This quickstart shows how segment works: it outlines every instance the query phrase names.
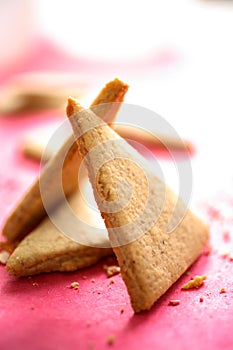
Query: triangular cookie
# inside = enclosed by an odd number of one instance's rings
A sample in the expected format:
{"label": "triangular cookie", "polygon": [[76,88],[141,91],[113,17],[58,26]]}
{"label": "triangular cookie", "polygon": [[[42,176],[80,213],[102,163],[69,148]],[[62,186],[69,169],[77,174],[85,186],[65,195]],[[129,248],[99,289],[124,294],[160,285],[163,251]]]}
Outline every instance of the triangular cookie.
{"label": "triangular cookie", "polygon": [[[72,227],[72,236],[66,237],[63,233],[61,227],[57,228],[53,222],[47,217],[26,237],[20,243],[8,260],[6,267],[9,273],[18,276],[24,276],[46,272],[57,271],[71,271],[88,266],[96,262],[106,255],[113,254],[110,248],[100,248],[109,246],[106,230],[94,230],[98,233],[97,237],[91,236],[91,228],[82,223],[85,222],[91,226],[90,219],[93,215],[83,201],[78,189],[74,186],[70,186],[74,193],[68,200],[69,204],[73,211],[81,220]],[[113,119],[120,105],[119,103],[111,104],[111,102],[122,102],[128,86],[117,79],[106,85],[92,105],[103,104],[97,111],[100,116],[108,120]],[[31,198],[33,207],[30,211],[31,216],[35,216],[36,212],[41,204],[41,199],[39,195],[35,198],[35,190],[39,191],[39,183],[37,181],[16,210],[12,220],[8,219],[9,224],[12,226],[14,221],[20,218],[20,213],[24,215],[22,211],[28,204]],[[80,164],[80,156],[78,155],[76,142],[74,143],[71,150],[68,152],[68,170],[65,163],[64,168],[66,169],[64,181],[68,183],[70,181],[77,180],[77,168]],[[54,161],[45,171],[50,182],[57,181],[57,177],[52,171],[59,170],[58,163]],[[15,232],[17,239],[22,237],[22,227],[31,223],[32,219],[26,211],[22,224]],[[52,217],[64,215],[66,203],[61,202],[53,212]],[[68,146],[64,147],[57,153],[62,155],[69,150]],[[70,145],[74,141],[72,136],[65,145]],[[76,103],[69,106],[75,112]],[[69,158],[72,153],[73,158]],[[64,231],[66,234],[66,226]],[[65,223],[67,222],[63,217]]]}
{"label": "triangular cookie", "polygon": [[85,110],[77,104],[75,115],[69,116],[81,155],[84,159],[94,191],[95,198],[108,230],[110,241],[119,263],[121,269],[121,273],[127,287],[133,309],[137,312],[150,309],[153,304],[184,272],[198,257],[207,241],[209,233],[206,225],[189,210],[185,211],[185,207],[181,200],[151,171],[149,163],[141,156],[124,140],[90,110]]}
{"label": "triangular cookie", "polygon": [[[80,165],[81,159],[77,151],[77,147],[72,134],[55,156],[47,163],[40,176],[33,184],[6,220],[2,233],[9,242],[19,241],[36,227],[46,214],[41,196],[40,185],[41,183],[46,190],[47,209],[52,210],[55,205],[61,200],[61,191],[59,191],[61,184],[61,177],[64,194],[67,196],[74,192],[78,188],[77,178],[78,170]],[[107,84],[102,90],[91,106],[99,116],[104,117],[109,123],[113,120],[121,103],[116,103],[112,104],[111,102],[122,102],[129,86],[117,79],[115,79]],[[97,108],[99,103],[104,104],[100,109]],[[63,159],[65,159],[62,164]]]}
{"label": "triangular cookie", "polygon": [[[72,234],[73,239],[66,236],[55,225],[47,216],[32,232],[23,239],[7,261],[6,267],[8,272],[13,275],[20,276],[25,276],[54,271],[71,271],[92,265],[102,258],[113,253],[111,248],[100,248],[109,246],[109,243],[106,229],[103,230],[99,229],[94,230],[95,236],[94,238],[89,227],[96,223],[96,217],[93,219],[93,214],[87,206],[84,201],[81,194],[78,191],[69,198],[69,204],[74,213],[82,220],[78,223],[74,222],[74,228]],[[53,215],[60,215],[65,212],[65,204],[61,203]],[[69,222],[64,225],[69,225]]]}

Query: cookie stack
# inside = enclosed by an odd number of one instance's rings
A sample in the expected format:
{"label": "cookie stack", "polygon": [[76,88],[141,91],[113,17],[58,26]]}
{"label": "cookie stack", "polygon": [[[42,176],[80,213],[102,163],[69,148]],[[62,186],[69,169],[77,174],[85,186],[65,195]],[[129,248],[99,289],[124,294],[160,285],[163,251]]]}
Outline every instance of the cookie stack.
{"label": "cookie stack", "polygon": [[[128,88],[127,85],[116,79],[106,85],[89,110],[85,110],[74,98],[68,98],[67,115],[72,126],[74,134],[48,163],[41,175],[7,220],[3,232],[9,243],[20,241],[8,261],[6,267],[10,274],[21,276],[53,271],[70,271],[93,264],[101,258],[114,252],[117,258],[123,279],[126,285],[134,312],[149,310],[154,303],[184,272],[199,256],[208,239],[209,234],[207,226],[186,207],[182,201],[151,170],[150,164],[125,140],[107,124],[113,121]],[[96,230],[89,232],[89,226],[78,220],[70,230],[70,237],[75,230],[75,241],[63,234],[46,216],[46,212],[56,213],[57,217],[61,217],[68,202],[74,213],[84,210],[86,217],[91,216],[80,194],[77,176],[82,160],[87,170],[97,204],[107,230]],[[79,236],[87,239],[88,245],[77,243]],[[67,200],[65,204],[61,197],[61,184]],[[47,191],[41,191],[40,182]],[[44,203],[44,192],[46,192],[46,207]],[[102,108],[93,108],[100,103]],[[69,227],[70,220],[64,220]],[[87,180],[83,178],[79,182]]]}

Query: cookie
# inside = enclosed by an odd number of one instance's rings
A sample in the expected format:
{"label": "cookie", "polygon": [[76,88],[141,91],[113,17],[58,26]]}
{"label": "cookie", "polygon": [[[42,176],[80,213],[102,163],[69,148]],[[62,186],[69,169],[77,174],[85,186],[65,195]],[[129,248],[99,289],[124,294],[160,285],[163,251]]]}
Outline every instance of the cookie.
{"label": "cookie", "polygon": [[[53,158],[45,166],[40,176],[34,183],[14,209],[6,220],[2,232],[3,236],[10,242],[19,241],[35,228],[46,215],[46,213],[41,196],[41,184],[46,190],[46,195],[47,209],[51,210],[58,204],[61,199],[61,192],[60,190],[62,178],[62,185],[65,195],[68,196],[78,188],[77,177],[78,170],[80,165],[81,159],[77,151],[77,147],[72,134]],[[128,86],[117,78],[106,85],[91,106],[97,113],[96,103],[100,102],[105,104],[105,112],[110,123],[114,118],[128,88]],[[111,102],[119,102],[119,104],[111,104]],[[103,115],[102,110],[99,115]]]}
{"label": "cookie", "polygon": [[69,118],[82,157],[87,168],[97,204],[107,227],[110,241],[118,260],[122,276],[128,291],[133,309],[136,313],[145,310],[149,310],[157,299],[161,297],[169,288],[199,256],[209,237],[208,227],[194,213],[187,209],[182,200],[175,195],[172,190],[165,185],[151,169],[151,165],[133,148],[90,110],[84,110],[80,105],[76,107],[76,114]]}
{"label": "cookie", "polygon": [[[109,243],[106,230],[97,229],[94,231],[95,237],[91,232],[88,225],[93,225],[92,218],[93,214],[87,206],[84,201],[81,194],[78,191],[69,197],[69,204],[74,213],[80,220],[78,223],[74,222],[72,229],[72,237],[63,234],[68,231],[60,229],[47,217],[28,235],[21,241],[8,260],[6,267],[9,273],[18,277],[56,271],[72,271],[92,265],[104,257],[113,254],[112,249],[109,248]],[[56,210],[59,217],[65,210],[65,205],[63,202]],[[55,217],[56,213],[52,215]]]}

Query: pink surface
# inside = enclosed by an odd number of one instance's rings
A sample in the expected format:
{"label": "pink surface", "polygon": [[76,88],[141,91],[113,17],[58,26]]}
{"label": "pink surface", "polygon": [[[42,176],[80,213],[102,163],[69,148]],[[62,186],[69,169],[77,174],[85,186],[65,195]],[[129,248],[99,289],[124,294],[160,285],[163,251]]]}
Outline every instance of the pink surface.
{"label": "pink surface", "polygon": [[[0,349],[65,349],[70,346],[80,349],[104,349],[110,346],[107,342],[108,336],[115,335],[115,342],[112,346],[116,349],[153,349],[198,349],[233,349],[233,335],[231,331],[233,323],[233,289],[232,285],[233,263],[229,257],[221,255],[232,247],[232,227],[233,215],[229,216],[229,211],[232,207],[233,200],[226,196],[219,201],[215,200],[216,204],[221,205],[220,209],[205,205],[206,218],[210,220],[212,228],[212,250],[210,254],[204,253],[190,269],[190,275],[184,275],[156,304],[150,312],[134,315],[129,303],[127,292],[120,276],[114,277],[115,283],[111,285],[102,268],[104,261],[91,268],[72,273],[55,273],[28,278],[17,279],[8,275],[4,266],[0,266],[0,287],[1,301],[0,318],[1,326]],[[46,117],[37,115],[32,118],[0,119],[0,137],[1,143],[0,164],[0,194],[1,198],[0,209],[2,223],[7,213],[38,173],[39,168],[38,164],[23,158],[19,151],[18,145],[23,133],[28,129],[54,121],[56,117],[52,115]],[[191,291],[181,291],[182,284],[197,274],[207,274],[207,280],[202,288]],[[179,299],[181,303],[177,306],[168,306],[169,299]],[[69,284],[77,280],[80,284],[79,290],[70,289]],[[226,293],[219,293],[224,286]],[[201,297],[205,298],[203,302],[199,302]],[[82,276],[88,276],[85,281]]]}
{"label": "pink surface", "polygon": [[159,71],[163,68],[167,68],[179,62],[181,55],[180,53],[168,48],[153,52],[142,59],[138,59],[127,61],[120,60],[112,61],[93,60],[91,56],[89,60],[85,58],[68,55],[60,48],[46,40],[38,38],[31,47],[31,52],[27,59],[19,65],[16,60],[14,67],[13,65],[8,72],[6,69],[2,72],[0,66],[0,80],[5,81],[10,76],[19,73],[36,70],[39,71],[49,71],[87,74],[89,77],[93,78],[98,77],[102,79],[105,75],[114,77],[125,72],[142,76],[145,74],[151,73],[151,70]]}
{"label": "pink surface", "polygon": [[[206,202],[203,206],[206,218],[211,224],[211,253],[204,253],[190,269],[190,275],[184,274],[180,279],[149,311],[135,316],[130,306],[125,286],[120,276],[114,276],[115,283],[111,285],[102,267],[106,261],[88,269],[72,273],[55,273],[28,278],[17,279],[8,275],[4,266],[0,265],[0,349],[50,349],[106,349],[110,347],[117,349],[194,349],[233,349],[233,285],[232,281],[233,271],[233,262],[229,255],[222,255],[232,249],[233,235],[232,231],[233,217],[232,213],[233,199],[226,195],[210,201],[211,207]],[[19,143],[25,131],[59,119],[56,115],[48,115],[7,119],[0,118],[0,221],[1,226],[7,214],[39,172],[38,164],[23,157],[19,150]],[[181,291],[181,285],[197,274],[207,274],[207,279],[203,287],[197,290]],[[45,57],[36,67],[50,67],[52,60]],[[78,281],[80,285],[79,290],[68,288],[73,281]],[[180,304],[176,306],[168,306],[170,299],[180,299]],[[35,68],[32,59],[26,68],[21,66],[21,71]],[[116,338],[113,345],[108,345],[107,338],[112,335]],[[226,293],[220,293],[221,288],[226,288]],[[199,302],[201,296],[204,302]],[[61,58],[58,62],[62,65]]]}

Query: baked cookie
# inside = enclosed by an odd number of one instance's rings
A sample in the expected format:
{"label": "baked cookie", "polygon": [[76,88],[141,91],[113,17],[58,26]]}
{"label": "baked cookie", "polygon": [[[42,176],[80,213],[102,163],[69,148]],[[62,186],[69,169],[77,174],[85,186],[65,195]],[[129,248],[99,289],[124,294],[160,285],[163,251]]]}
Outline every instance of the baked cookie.
{"label": "baked cookie", "polygon": [[[57,153],[45,166],[39,178],[38,177],[31,187],[20,201],[6,220],[2,232],[3,236],[10,242],[19,241],[35,228],[46,215],[46,213],[41,196],[41,184],[46,190],[46,194],[47,209],[52,210],[59,202],[63,196],[61,189],[61,183],[65,195],[68,196],[78,188],[77,175],[81,160],[77,151],[77,147],[72,134]],[[117,78],[106,85],[92,104],[90,108],[95,108],[96,113],[102,117],[105,112],[106,121],[112,122],[128,88],[128,85],[122,82]],[[96,106],[99,102],[104,105],[104,113],[102,108],[98,110]]]}
{"label": "baked cookie", "polygon": [[[68,109],[68,114],[80,152],[87,168],[97,204],[107,227],[110,241],[114,251],[117,257],[123,279],[127,287],[133,309],[137,312],[150,309],[154,303],[185,271],[199,256],[209,237],[209,231],[207,226],[185,206],[183,202],[161,181],[151,169],[150,165],[143,157],[96,115],[90,110],[85,110],[76,102],[75,113],[71,117]],[[69,104],[74,105],[75,101],[69,98]]]}
{"label": "baked cookie", "polygon": [[[113,254],[112,249],[110,249],[109,242],[106,229],[97,228],[92,232],[91,228],[98,223],[98,219],[101,220],[100,213],[99,218],[93,217],[93,213],[87,205],[79,191],[77,191],[68,199],[70,208],[76,217],[71,218],[66,217],[66,203],[61,203],[53,214],[53,223],[48,216],[29,234],[21,241],[9,258],[6,265],[7,271],[11,274],[17,276],[25,276],[54,271],[72,271],[89,266],[95,263],[105,256]],[[59,226],[60,222],[65,222],[65,224]],[[70,225],[70,230],[68,230],[68,225]],[[101,223],[97,226],[101,227]],[[56,222],[56,217],[59,218]]]}

